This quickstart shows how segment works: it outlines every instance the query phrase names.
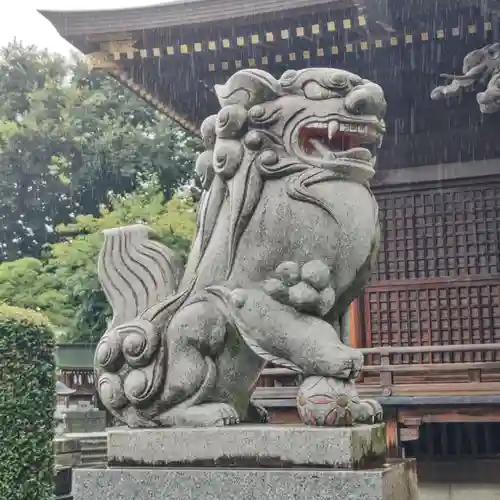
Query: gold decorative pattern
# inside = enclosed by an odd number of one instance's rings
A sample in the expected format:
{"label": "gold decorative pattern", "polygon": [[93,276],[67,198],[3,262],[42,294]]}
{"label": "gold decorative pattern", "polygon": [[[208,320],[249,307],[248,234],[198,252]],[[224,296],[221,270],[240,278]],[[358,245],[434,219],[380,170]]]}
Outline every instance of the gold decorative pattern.
{"label": "gold decorative pattern", "polygon": [[[343,45],[330,45],[326,42],[320,45],[312,52],[308,50],[297,52],[293,50],[279,54],[274,55],[275,62],[279,63],[285,60],[292,61],[302,61],[309,63],[313,54],[319,57],[323,57],[332,55],[336,56],[342,53],[356,53],[359,51],[367,51],[371,49],[380,49],[412,44],[416,41],[426,42],[435,41],[443,41],[452,37],[478,35],[482,29],[485,35],[492,29],[492,25],[490,21],[482,23],[468,25],[464,28],[456,27],[449,29],[439,28],[432,31],[419,31],[421,32],[395,34],[387,39],[382,38],[361,40],[354,43],[350,42]],[[241,69],[243,67],[255,67],[256,59],[252,58],[250,64],[250,59],[239,61],[240,64],[234,68],[234,63],[224,67],[225,70]],[[215,72],[222,67],[220,63],[211,63],[209,67],[211,72]],[[291,36],[289,30],[281,30],[281,39],[287,39]],[[260,65],[264,66],[268,64],[269,59],[266,57],[260,58]],[[275,39],[274,34],[268,31],[265,38],[268,41]],[[318,25],[311,25],[311,31],[317,33],[318,29]],[[326,25],[332,30],[336,27],[329,21]],[[344,23],[344,27],[349,25],[349,23]],[[297,33],[303,32],[297,29]]]}
{"label": "gold decorative pattern", "polygon": [[[244,34],[236,32],[234,36],[208,40],[171,41],[169,45],[146,48],[136,48],[134,39],[101,43],[99,51],[89,54],[86,59],[93,68],[107,71],[148,102],[185,128],[198,134],[196,127],[169,107],[156,100],[137,83],[130,83],[130,77],[122,78],[121,61],[182,56],[207,52],[218,52],[215,62],[205,63],[209,72],[232,71],[248,67],[268,67],[272,62],[280,64],[289,61],[310,63],[313,58],[337,56],[343,53],[355,54],[361,51],[375,50],[408,45],[418,42],[441,42],[454,37],[465,37],[486,35],[492,31],[492,22],[488,20],[472,23],[462,27],[459,22],[452,28],[436,27],[432,29],[413,32],[393,33],[390,37],[368,38],[342,44],[342,36],[336,34],[343,31],[348,32],[356,28],[369,26],[367,16],[360,15],[352,18],[318,21],[293,27],[281,27],[274,30],[255,31]],[[292,42],[289,49],[283,52],[283,43],[295,37],[314,39],[317,44],[313,49],[295,51]],[[241,54],[236,58],[229,52],[237,48],[242,49],[260,46],[269,49],[275,48],[279,53],[265,53],[257,57],[251,53],[245,56]]]}
{"label": "gold decorative pattern", "polygon": [[112,54],[105,52],[95,52],[88,54],[85,58],[91,69],[107,71],[119,70],[118,64]]}
{"label": "gold decorative pattern", "polygon": [[[328,50],[328,38],[331,44],[332,34],[340,29],[347,32],[359,27],[365,27],[369,25],[366,16],[362,15],[349,19],[345,19],[338,22],[331,20],[327,20],[322,23],[315,22],[309,25],[303,25],[286,28],[279,28],[273,31],[254,32],[246,35],[237,34],[232,38],[225,37],[218,40],[202,40],[185,42],[181,40],[174,42],[167,46],[137,50],[130,41],[116,42],[108,42],[102,45],[108,46],[102,51],[113,53],[116,60],[126,59],[158,57],[185,55],[210,51],[214,52],[231,50],[237,47],[243,48],[264,44],[273,44],[296,37],[301,38],[312,38],[318,41],[318,50],[323,49],[325,53],[355,52],[359,49],[365,51],[371,48],[382,48],[388,46],[396,46],[410,44],[417,40],[426,42],[436,40],[441,41],[453,37],[478,35],[480,33],[486,34],[492,32],[492,21],[486,21],[474,23],[464,27],[457,26],[450,29],[439,27],[432,30],[423,30],[419,32],[395,34],[386,39],[378,38],[367,38],[354,43],[350,42],[343,46],[335,44],[334,47],[338,47],[338,52]],[[290,53],[283,55],[290,60]]]}

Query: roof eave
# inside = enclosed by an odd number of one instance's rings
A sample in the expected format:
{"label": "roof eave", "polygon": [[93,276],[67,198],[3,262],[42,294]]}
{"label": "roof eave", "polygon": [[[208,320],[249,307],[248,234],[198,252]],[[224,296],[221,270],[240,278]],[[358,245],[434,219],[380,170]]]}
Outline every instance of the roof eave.
{"label": "roof eave", "polygon": [[50,22],[65,39],[70,39],[84,35],[95,35],[108,33],[160,28],[216,22],[265,14],[273,14],[277,12],[310,7],[312,2],[316,5],[326,5],[331,4],[332,9],[341,8],[353,4],[355,0],[288,0],[261,0],[257,3],[246,0],[233,0],[229,3],[225,0],[187,0],[182,2],[178,1],[143,7],[110,10],[76,11],[38,10],[38,12]]}

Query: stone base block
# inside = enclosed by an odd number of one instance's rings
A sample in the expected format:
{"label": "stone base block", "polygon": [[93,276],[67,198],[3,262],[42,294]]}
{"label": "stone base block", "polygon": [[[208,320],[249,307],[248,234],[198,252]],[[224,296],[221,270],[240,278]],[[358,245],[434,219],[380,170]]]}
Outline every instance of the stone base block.
{"label": "stone base block", "polygon": [[72,467],[56,467],[54,475],[54,493],[56,500],[64,499],[67,497],[71,496],[72,490]]}
{"label": "stone base block", "polygon": [[108,433],[108,464],[119,467],[139,466],[176,467],[298,467],[357,469],[383,465],[386,449],[385,429],[384,424],[349,427],[326,427],[271,425],[256,425],[204,428],[139,429],[119,428],[110,429]]}
{"label": "stone base block", "polygon": [[65,437],[58,437],[54,439],[54,445],[55,465],[62,467],[73,467],[79,465],[81,462],[81,449],[79,440]]}
{"label": "stone base block", "polygon": [[115,500],[374,500],[418,500],[416,473],[414,460],[391,462],[382,468],[368,470],[298,469],[285,469],[201,468],[194,469],[184,468],[167,468],[145,469],[141,468],[75,469],[74,500],[94,500],[98,499]]}
{"label": "stone base block", "polygon": [[75,410],[66,410],[64,420],[67,433],[77,433],[100,432],[104,431],[106,427],[106,412],[93,409],[89,411]]}

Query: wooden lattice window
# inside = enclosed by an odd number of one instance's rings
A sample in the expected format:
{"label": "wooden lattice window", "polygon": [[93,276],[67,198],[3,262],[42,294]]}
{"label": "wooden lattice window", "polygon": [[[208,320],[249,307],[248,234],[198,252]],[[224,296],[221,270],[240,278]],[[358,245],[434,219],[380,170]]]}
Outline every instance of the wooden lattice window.
{"label": "wooden lattice window", "polygon": [[[382,286],[378,285],[370,285],[365,290],[365,315],[367,330],[367,347],[391,346],[448,345],[494,343],[500,342],[500,279],[450,280],[434,279],[399,282]],[[395,356],[394,363],[452,362],[490,361],[499,354],[486,352],[484,353],[459,353],[407,354]]]}
{"label": "wooden lattice window", "polygon": [[382,237],[378,263],[374,273],[374,281],[438,277],[457,277],[469,275],[489,276],[493,274],[500,274],[500,181],[491,184],[447,187],[440,185],[432,188],[407,191],[375,193],[379,204]]}

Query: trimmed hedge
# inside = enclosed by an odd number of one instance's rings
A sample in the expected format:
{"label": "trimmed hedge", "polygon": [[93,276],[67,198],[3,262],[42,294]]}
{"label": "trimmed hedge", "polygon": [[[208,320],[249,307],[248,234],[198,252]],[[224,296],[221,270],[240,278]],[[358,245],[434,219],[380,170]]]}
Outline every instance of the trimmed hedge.
{"label": "trimmed hedge", "polygon": [[40,314],[33,311],[0,305],[0,500],[52,500],[53,494],[54,453],[53,449],[55,398],[55,372],[53,332],[47,320]]}

